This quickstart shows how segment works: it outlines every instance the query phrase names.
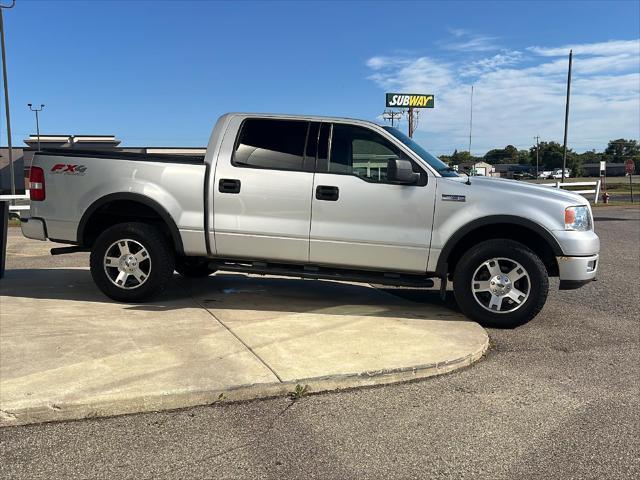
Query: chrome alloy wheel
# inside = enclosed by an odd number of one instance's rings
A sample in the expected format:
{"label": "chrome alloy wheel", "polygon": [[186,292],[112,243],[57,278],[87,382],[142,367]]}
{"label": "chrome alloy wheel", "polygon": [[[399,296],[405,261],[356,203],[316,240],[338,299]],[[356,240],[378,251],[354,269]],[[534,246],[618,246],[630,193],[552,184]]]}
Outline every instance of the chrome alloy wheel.
{"label": "chrome alloy wheel", "polygon": [[515,261],[507,258],[491,258],[480,265],[475,271],[472,278],[471,287],[475,300],[485,309],[494,313],[510,313],[521,307],[529,297],[531,290],[531,282],[528,274],[522,265]]}
{"label": "chrome alloy wheel", "polygon": [[103,263],[105,272],[112,283],[120,288],[128,290],[138,288],[146,282],[151,272],[152,266],[148,251],[142,244],[135,240],[129,239],[122,239],[113,243],[106,251]]}

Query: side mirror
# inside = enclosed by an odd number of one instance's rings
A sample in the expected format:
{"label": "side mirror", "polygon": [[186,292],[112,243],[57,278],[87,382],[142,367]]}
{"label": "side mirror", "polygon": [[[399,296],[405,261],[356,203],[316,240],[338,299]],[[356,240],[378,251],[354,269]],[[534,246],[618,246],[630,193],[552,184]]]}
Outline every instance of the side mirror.
{"label": "side mirror", "polygon": [[387,180],[392,183],[409,185],[418,183],[420,178],[420,174],[413,171],[412,165],[409,160],[401,159],[389,159],[387,163]]}

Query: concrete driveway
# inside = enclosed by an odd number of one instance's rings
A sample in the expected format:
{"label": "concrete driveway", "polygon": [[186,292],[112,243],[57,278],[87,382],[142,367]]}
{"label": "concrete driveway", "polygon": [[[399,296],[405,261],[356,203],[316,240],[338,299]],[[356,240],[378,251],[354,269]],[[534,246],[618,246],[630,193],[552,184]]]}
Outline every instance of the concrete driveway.
{"label": "concrete driveway", "polygon": [[[80,268],[10,269],[0,285],[0,351],[0,425],[12,425],[159,410],[288,394],[299,384],[313,392],[402,381],[448,372],[469,365],[480,358],[489,345],[485,329],[443,306],[417,305],[366,285],[331,282],[221,274],[198,280],[186,280],[177,275],[159,302],[137,305],[113,303],[97,290],[87,269]],[[48,245],[13,236],[11,242],[20,242],[25,255],[37,253]]]}

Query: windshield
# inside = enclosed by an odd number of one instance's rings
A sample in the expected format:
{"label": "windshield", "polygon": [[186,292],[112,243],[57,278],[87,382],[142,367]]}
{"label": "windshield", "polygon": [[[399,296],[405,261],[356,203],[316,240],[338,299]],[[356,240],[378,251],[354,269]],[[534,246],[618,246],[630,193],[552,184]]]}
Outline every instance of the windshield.
{"label": "windshield", "polygon": [[444,177],[458,177],[457,173],[454,170],[439,159],[427,151],[421,146],[410,138],[395,128],[387,126],[383,126],[384,129],[390,133],[408,147],[439,173]]}

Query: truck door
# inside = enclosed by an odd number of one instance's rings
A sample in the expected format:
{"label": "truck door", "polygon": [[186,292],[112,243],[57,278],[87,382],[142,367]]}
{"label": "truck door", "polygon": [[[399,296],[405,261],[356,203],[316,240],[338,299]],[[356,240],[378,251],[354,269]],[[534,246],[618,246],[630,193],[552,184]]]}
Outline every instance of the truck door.
{"label": "truck door", "polygon": [[[313,186],[312,215],[310,239],[310,263],[409,272],[426,272],[431,235],[435,196],[435,179],[391,142],[373,130],[362,126],[335,123],[331,125],[323,124],[319,142],[317,168]],[[421,179],[414,185],[400,185],[387,182],[386,175],[387,161],[393,158],[411,159],[414,171],[420,173]],[[328,147],[324,148],[324,143],[328,139]]]}
{"label": "truck door", "polygon": [[[305,151],[308,135],[312,137],[313,149],[316,145],[318,126],[307,121],[261,118],[248,118],[243,121],[233,147],[231,159],[218,159],[215,172],[213,209],[216,256],[236,258],[279,260],[286,262],[307,262],[309,251],[309,235],[311,212],[311,195],[313,183],[315,155],[307,159]],[[315,137],[308,132],[315,126]]]}

